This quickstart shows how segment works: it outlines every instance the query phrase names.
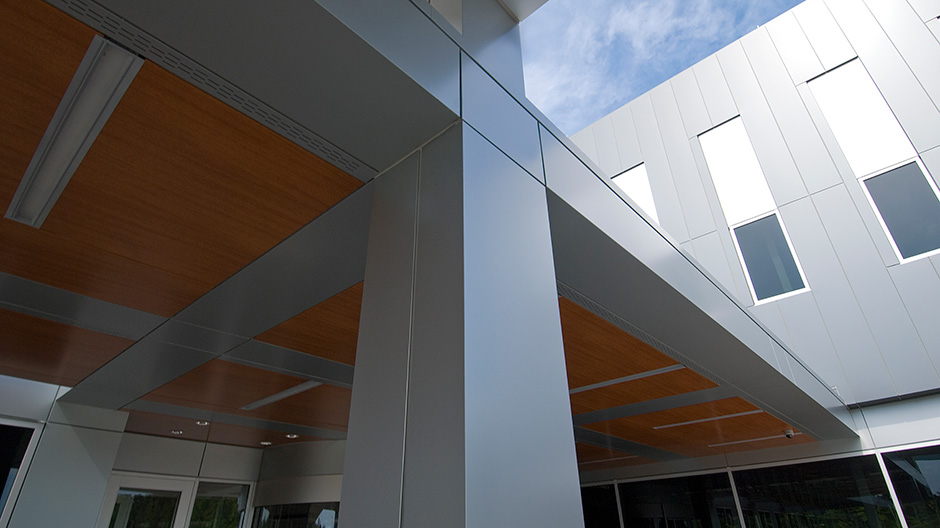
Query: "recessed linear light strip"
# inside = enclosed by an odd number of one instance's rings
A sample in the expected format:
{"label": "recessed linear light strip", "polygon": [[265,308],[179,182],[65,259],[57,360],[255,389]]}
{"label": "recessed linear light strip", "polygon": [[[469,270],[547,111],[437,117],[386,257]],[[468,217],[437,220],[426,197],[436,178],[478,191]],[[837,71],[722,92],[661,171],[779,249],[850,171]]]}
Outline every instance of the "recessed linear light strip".
{"label": "recessed linear light strip", "polygon": [[610,380],[569,390],[569,394],[574,394],[621,383],[640,379],[666,373],[686,368],[683,364],[677,364],[671,366],[644,372],[637,374]]}
{"label": "recessed linear light strip", "polygon": [[80,64],[29,164],[5,216],[16,221],[39,228],[90,148],[142,65],[143,59],[96,34]]}
{"label": "recessed linear light strip", "polygon": [[731,418],[762,413],[765,411],[758,409],[750,411],[732,414],[713,417],[689,421],[670,424],[652,427],[655,430],[677,427],[687,425],[721,420]]}
{"label": "recessed linear light strip", "polygon": [[240,408],[243,410],[251,411],[267,405],[287,398],[314,388],[321,385],[321,382],[313,381],[308,381],[248,404]]}
{"label": "recessed linear light strip", "polygon": [[790,434],[783,434],[751,439],[728,442],[721,443],[715,444],[709,444],[708,447],[711,448],[739,444],[768,440],[780,438],[791,438],[795,436],[802,435],[802,432],[797,432]]}

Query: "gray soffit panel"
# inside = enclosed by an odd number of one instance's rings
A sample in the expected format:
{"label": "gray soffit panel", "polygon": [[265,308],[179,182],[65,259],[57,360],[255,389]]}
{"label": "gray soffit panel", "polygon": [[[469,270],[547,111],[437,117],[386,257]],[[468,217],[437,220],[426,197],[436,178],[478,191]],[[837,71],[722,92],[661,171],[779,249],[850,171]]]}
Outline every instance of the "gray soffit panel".
{"label": "gray soffit panel", "polygon": [[300,377],[342,387],[352,388],[354,370],[352,366],[254,340],[250,340],[219,358],[220,359],[294,376]]}
{"label": "gray soffit panel", "polygon": [[[285,119],[298,124],[301,146],[305,141],[319,143],[328,151],[318,154],[365,181],[433,136],[455,118],[456,114],[316,2],[295,1],[277,10],[264,3],[247,2],[233,3],[222,0],[191,2],[183,0],[155,3],[139,0],[103,0],[98,3],[60,0],[59,6],[151,60],[182,74],[183,78],[200,86],[203,77],[226,89],[212,92],[236,108],[257,106],[256,101],[276,111],[245,112],[275,130],[282,130],[274,124]],[[181,70],[173,66],[181,59],[189,63]],[[453,54],[455,84],[457,68],[456,47]],[[412,5],[407,8],[424,17]],[[95,17],[81,16],[92,10]],[[138,42],[161,44],[142,45]],[[235,97],[225,97],[227,91]]]}
{"label": "gray soffit panel", "polygon": [[182,346],[146,339],[136,343],[76,385],[72,390],[60,397],[61,401],[111,409],[119,409],[185,373],[213,359],[216,355],[211,353]]}
{"label": "gray soffit panel", "polygon": [[125,409],[174,416],[196,420],[202,420],[227,424],[307,436],[313,436],[324,439],[335,440],[345,439],[346,435],[340,431],[304,426],[223,413],[142,400],[138,400],[126,406]]}
{"label": "gray soffit panel", "polygon": [[575,415],[573,419],[574,426],[578,426],[666,410],[692,405],[710,402],[738,396],[738,391],[725,387],[716,387],[708,389],[700,390],[656,399]]}
{"label": "gray soffit panel", "polygon": [[432,13],[431,19],[437,21],[442,17],[423,0],[424,9],[415,8],[423,1],[360,0],[354,3],[344,0],[316,0],[322,6],[371,46],[437,98],[456,114],[459,110],[459,48],[452,38],[460,36],[448,22],[438,23],[438,27],[427,23],[427,12]]}
{"label": "gray soffit panel", "polygon": [[238,335],[253,337],[281,323],[363,280],[372,194],[372,184],[367,184],[308,224],[180,312],[175,318],[180,321]]}
{"label": "gray soffit panel", "polygon": [[659,461],[668,461],[685,459],[685,456],[662,450],[642,444],[619,438],[581,427],[574,427],[575,441],[609,449]]}
{"label": "gray soffit panel", "polygon": [[[588,173],[569,170],[571,166],[557,146],[542,144],[545,150],[547,178],[550,187],[549,206],[557,279],[612,313],[651,335],[682,355],[677,360],[724,386],[737,387],[748,400],[819,439],[850,437],[855,433],[830,412],[845,408],[834,394],[826,392],[818,402],[807,394],[810,388],[800,389],[767,362],[776,360],[768,333],[687,257],[677,250],[674,243],[630,210],[605,184]],[[827,385],[815,378],[810,382],[829,392]]]}
{"label": "gray soffit panel", "polygon": [[98,332],[134,340],[139,339],[164,322],[166,318],[39,283],[5,273],[0,273],[0,307],[33,316]]}

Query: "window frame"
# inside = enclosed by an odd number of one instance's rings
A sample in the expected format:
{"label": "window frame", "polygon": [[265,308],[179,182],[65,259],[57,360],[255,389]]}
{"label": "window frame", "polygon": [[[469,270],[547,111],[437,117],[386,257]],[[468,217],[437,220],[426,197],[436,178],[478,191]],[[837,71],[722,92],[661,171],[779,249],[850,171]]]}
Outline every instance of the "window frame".
{"label": "window frame", "polygon": [[885,168],[866,175],[858,176],[856,178],[886,237],[900,264],[914,261],[940,254],[940,248],[908,257],[904,257],[900,251],[891,232],[886,223],[879,208],[865,182],[871,179],[913,162],[917,164],[921,171],[921,174],[934,194],[940,204],[940,190],[919,155],[915,156]]}
{"label": "window frame", "polygon": [[[750,218],[729,226],[732,239],[738,259],[742,266],[749,291],[755,306],[761,305],[776,301],[810,291],[811,289],[788,232],[779,214],[779,210],[775,208],[767,213]],[[735,231],[738,228],[766,218],[774,215],[782,232],[803,284],[803,287],[759,300],[754,286]]]}
{"label": "window frame", "polygon": [[6,502],[0,511],[0,526],[5,527],[10,520],[16,500],[24,482],[44,428],[44,424],[0,417],[0,424],[10,426],[28,429],[32,429],[33,431],[28,444],[19,468],[10,489]]}

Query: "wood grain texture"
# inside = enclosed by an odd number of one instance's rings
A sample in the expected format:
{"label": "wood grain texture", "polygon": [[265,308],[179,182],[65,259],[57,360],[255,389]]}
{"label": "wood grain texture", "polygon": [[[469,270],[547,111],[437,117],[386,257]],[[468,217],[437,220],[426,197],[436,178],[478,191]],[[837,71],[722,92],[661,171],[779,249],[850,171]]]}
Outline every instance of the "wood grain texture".
{"label": "wood grain texture", "polygon": [[311,308],[258,336],[254,339],[261,341],[354,366],[356,353],[363,284],[360,283]]}
{"label": "wood grain texture", "polygon": [[3,199],[2,207],[5,211],[72,77],[95,34],[91,29],[40,0],[20,0],[0,3],[0,79],[0,98],[5,104],[0,116],[0,195]]}
{"label": "wood grain texture", "polygon": [[[206,412],[206,420],[210,422],[207,426],[198,426],[195,419],[133,410],[124,410],[129,413],[125,432],[155,436],[255,448],[263,448],[261,442],[270,442],[274,446],[292,443],[319,440],[315,437],[301,435],[294,439],[288,438],[284,432],[222,423],[211,421],[212,412]],[[181,431],[182,435],[173,434],[173,431]]]}
{"label": "wood grain texture", "polygon": [[[125,428],[125,432],[190,440],[204,442],[208,440],[209,434],[209,426],[196,426],[196,420],[181,417],[141,411],[123,409],[129,413]],[[179,436],[171,433],[175,431],[183,431]],[[206,412],[207,416],[211,414]]]}
{"label": "wood grain texture", "polygon": [[241,407],[306,382],[304,379],[216,359],[206,363],[146,395],[144,399],[157,402],[251,417],[292,424],[344,431],[348,424],[351,390],[329,385],[322,385],[251,411],[242,410]]}
{"label": "wood grain texture", "polygon": [[212,423],[209,428],[208,442],[213,443],[224,444],[255,448],[263,448],[262,442],[270,442],[272,447],[292,443],[315,441],[323,439],[310,436],[299,436],[295,439],[287,438],[284,432],[220,423]]}
{"label": "wood grain texture", "polygon": [[105,364],[133,343],[129,340],[67,325],[7,310],[0,308],[0,374],[24,378],[54,384],[72,386]]}
{"label": "wood grain texture", "polygon": [[582,392],[575,393],[570,396],[572,412],[578,414],[593,411],[700,390],[715,387],[715,383],[689,369],[682,369],[665,373]]}
{"label": "wood grain texture", "polygon": [[[710,445],[771,437],[783,434],[785,430],[794,428],[768,413],[751,414],[660,429],[654,427],[724,416],[758,410],[755,406],[737,397],[587,425],[586,427],[600,432],[671,452],[693,457],[713,455],[727,452],[757,449],[777,445],[776,441],[749,442],[727,446],[709,447]],[[802,443],[814,441],[807,435],[800,435],[793,439],[788,439],[790,444]]]}
{"label": "wood grain texture", "polygon": [[[0,218],[1,271],[115,303],[168,317],[174,314],[362,185],[359,181],[228,106],[150,62],[146,62],[39,231]],[[0,201],[6,209],[41,138],[95,32],[40,0],[25,0],[0,4],[0,93],[7,105],[0,117]]]}
{"label": "wood grain texture", "polygon": [[361,182],[152,63],[145,63],[43,226],[46,231],[214,287],[359,187]]}
{"label": "wood grain texture", "polygon": [[559,304],[567,367],[569,387],[571,389],[653,370],[677,364],[675,360],[656,350],[645,343],[566,298],[559,298]]}

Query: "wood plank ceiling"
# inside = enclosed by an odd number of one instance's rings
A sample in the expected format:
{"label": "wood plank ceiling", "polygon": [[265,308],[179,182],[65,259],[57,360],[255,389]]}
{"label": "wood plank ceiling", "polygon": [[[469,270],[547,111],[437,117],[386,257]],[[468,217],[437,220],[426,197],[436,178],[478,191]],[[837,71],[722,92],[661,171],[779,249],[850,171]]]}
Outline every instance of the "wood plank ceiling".
{"label": "wood plank ceiling", "polygon": [[[173,316],[360,187],[359,181],[150,62],[145,63],[40,230],[0,218],[1,273],[163,317]],[[274,366],[233,362],[222,358],[209,361],[130,404],[126,431],[246,446],[315,440],[314,430],[342,435],[347,425],[351,392],[347,385],[326,383],[309,388],[311,378]],[[95,32],[39,0],[0,2],[0,96],[8,107],[0,115],[0,203],[9,204],[30,159]],[[563,297],[559,302],[573,415],[577,416],[714,388],[717,384]],[[688,457],[811,441],[806,434],[790,440],[780,438],[789,425],[740,398],[723,399],[585,423],[584,430]],[[72,387],[129,347],[135,341],[30,314],[0,309],[0,374]],[[354,365],[362,294],[361,282],[254,337],[255,341],[347,367]],[[577,443],[579,462],[584,470],[648,463],[656,459],[630,452],[615,441],[606,446],[596,440]],[[299,388],[306,388],[264,405],[263,399]]]}

